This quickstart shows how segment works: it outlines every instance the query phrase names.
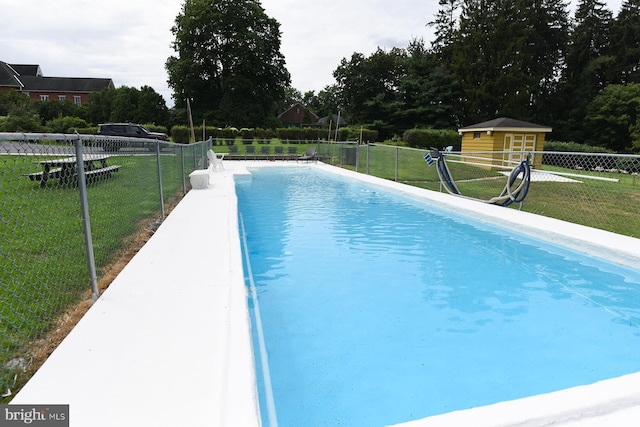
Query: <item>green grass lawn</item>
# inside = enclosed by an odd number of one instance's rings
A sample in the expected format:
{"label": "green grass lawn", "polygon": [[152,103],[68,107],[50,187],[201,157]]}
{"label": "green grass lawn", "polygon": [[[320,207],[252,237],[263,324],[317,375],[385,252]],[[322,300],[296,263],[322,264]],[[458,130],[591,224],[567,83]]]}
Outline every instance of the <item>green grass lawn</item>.
{"label": "green grass lawn", "polygon": [[[640,238],[640,177],[622,173],[587,171],[579,171],[554,167],[544,167],[549,170],[591,176],[617,179],[620,182],[613,182],[574,178],[580,182],[532,182],[527,196],[521,210],[634,237]],[[366,173],[367,155],[369,163],[368,173],[377,176],[392,180],[396,179],[396,173],[398,181],[436,191],[440,191],[440,183],[435,166],[429,167],[422,157],[427,150],[416,150],[398,149],[388,146],[371,146],[367,152],[366,146],[360,149],[359,171]],[[500,194],[506,183],[506,177],[498,172],[486,170],[472,165],[448,162],[451,173],[463,195],[483,200],[488,200]],[[514,204],[509,207],[517,210],[520,205]],[[356,169],[351,165],[341,166],[351,169]],[[396,150],[398,155],[396,172]]]}
{"label": "green grass lawn", "polygon": [[[51,180],[46,187],[40,187],[39,182],[30,181],[24,174],[40,170],[33,158],[24,156],[0,156],[0,204],[2,208],[0,231],[0,369],[17,356],[28,360],[30,343],[49,331],[57,317],[71,305],[77,304],[89,286],[89,279],[78,188],[72,185],[60,186],[56,180]],[[109,164],[123,166],[112,177],[89,185],[87,192],[95,259],[99,275],[126,247],[128,241],[141,227],[159,216],[160,200],[156,158],[152,156],[117,156],[109,159]],[[182,193],[182,169],[175,156],[162,156],[161,165],[165,203],[170,203]],[[1,369],[0,393],[13,384],[14,370]]]}

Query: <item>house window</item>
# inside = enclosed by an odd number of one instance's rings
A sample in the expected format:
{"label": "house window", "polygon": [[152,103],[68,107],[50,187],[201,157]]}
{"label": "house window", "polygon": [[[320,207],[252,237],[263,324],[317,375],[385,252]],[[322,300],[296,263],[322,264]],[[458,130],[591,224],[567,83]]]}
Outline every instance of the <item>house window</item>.
{"label": "house window", "polygon": [[481,132],[474,132],[473,137],[475,139],[479,139],[481,136]]}
{"label": "house window", "polygon": [[64,95],[59,95],[58,98],[59,101],[64,101],[66,100],[66,96]]}
{"label": "house window", "polygon": [[81,106],[81,96],[74,96],[74,102],[77,106]]}
{"label": "house window", "polygon": [[49,100],[49,95],[40,95],[40,99],[41,101],[45,101]]}

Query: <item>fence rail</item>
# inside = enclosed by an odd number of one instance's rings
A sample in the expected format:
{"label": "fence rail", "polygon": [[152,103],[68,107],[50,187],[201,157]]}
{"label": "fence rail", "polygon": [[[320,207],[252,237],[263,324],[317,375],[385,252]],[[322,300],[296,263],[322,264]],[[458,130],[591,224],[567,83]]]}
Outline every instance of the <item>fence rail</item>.
{"label": "fence rail", "polygon": [[87,135],[0,133],[0,204],[2,211],[0,218],[0,394],[5,401],[10,399],[13,389],[23,382],[35,356],[46,344],[46,337],[68,310],[89,297],[97,298],[99,292],[97,283],[120,256],[134,244],[133,236],[144,230],[155,229],[164,218],[166,209],[176,203],[188,191],[188,175],[192,170],[206,167],[206,150],[211,147],[211,141],[185,145],[145,139],[121,138]]}

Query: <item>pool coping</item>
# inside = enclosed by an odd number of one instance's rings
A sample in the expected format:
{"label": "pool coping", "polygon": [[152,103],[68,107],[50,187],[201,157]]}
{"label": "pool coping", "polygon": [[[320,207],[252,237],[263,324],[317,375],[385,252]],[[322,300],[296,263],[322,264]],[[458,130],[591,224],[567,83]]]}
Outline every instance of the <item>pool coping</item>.
{"label": "pool coping", "polygon": [[[234,180],[236,176],[250,176],[248,169],[255,167],[310,167],[353,178],[437,204],[440,208],[471,216],[488,224],[498,221],[502,226],[610,261],[640,270],[640,240],[578,225],[417,188],[319,163],[236,161],[224,163],[226,171],[212,173],[210,188],[190,191],[44,364],[13,400],[14,404],[71,404],[70,424],[99,426],[124,425],[259,426],[260,422],[247,301],[238,226],[237,203]],[[640,372],[557,392],[396,424],[407,427],[460,426],[527,426],[550,425],[572,426],[611,425],[635,425],[640,418]]]}

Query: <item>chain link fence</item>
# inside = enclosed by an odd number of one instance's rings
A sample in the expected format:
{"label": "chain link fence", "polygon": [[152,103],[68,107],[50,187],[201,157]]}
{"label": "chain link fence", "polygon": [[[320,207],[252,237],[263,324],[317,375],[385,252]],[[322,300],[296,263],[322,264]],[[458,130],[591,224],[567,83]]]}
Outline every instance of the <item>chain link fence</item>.
{"label": "chain link fence", "polygon": [[[133,244],[135,235],[155,228],[164,220],[165,210],[176,204],[189,189],[189,172],[207,166],[207,150],[212,147],[212,140],[186,145],[138,139],[79,135],[0,134],[0,320],[0,393],[6,402],[24,381],[33,366],[33,358],[46,344],[47,336],[79,302],[97,296],[96,282],[106,274],[112,264]],[[521,205],[515,204],[509,207],[640,238],[640,156],[549,152],[531,152],[533,168],[529,192]],[[309,143],[290,144],[277,154],[275,148],[264,159],[293,160],[304,154],[308,146],[315,146],[318,160],[364,173],[437,191],[443,191],[435,166],[431,168],[422,157],[429,151],[378,144],[360,145],[351,141]],[[525,153],[501,152],[447,152],[446,157],[451,174],[463,196],[485,201],[500,194],[507,181],[507,175]],[[241,153],[235,157],[243,160],[248,154]]]}
{"label": "chain link fence", "polygon": [[[531,182],[528,193],[522,204],[511,204],[513,208],[634,237],[640,238],[640,155],[630,155],[552,152],[533,152],[529,153],[506,151],[502,152],[444,152],[451,175],[463,196],[486,202],[501,193],[507,182],[509,173],[526,155],[530,155],[532,167]],[[353,142],[330,143],[318,142],[319,158],[328,163],[376,176],[437,191],[443,191],[436,167],[430,167],[423,157],[430,150],[376,144],[360,145]]]}
{"label": "chain link fence", "polygon": [[157,228],[164,218],[166,209],[176,204],[189,188],[189,173],[195,169],[206,168],[206,150],[211,147],[211,141],[185,145],[153,140],[79,135],[45,134],[14,134],[0,133],[0,301],[0,394],[3,402],[7,402],[33,369],[34,356],[47,345],[47,337],[80,301],[98,297],[97,281],[105,275],[112,264],[132,246],[136,235]]}

